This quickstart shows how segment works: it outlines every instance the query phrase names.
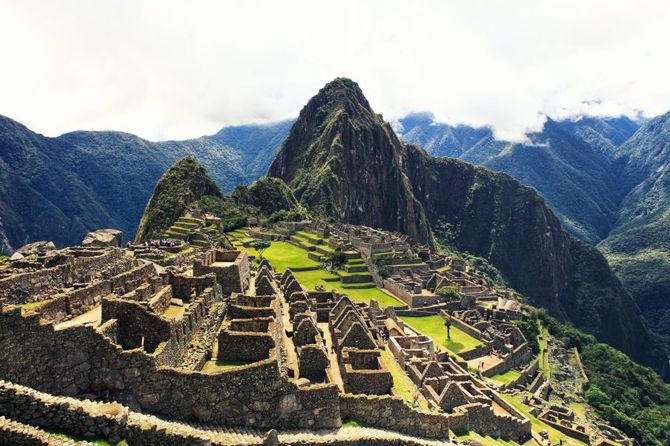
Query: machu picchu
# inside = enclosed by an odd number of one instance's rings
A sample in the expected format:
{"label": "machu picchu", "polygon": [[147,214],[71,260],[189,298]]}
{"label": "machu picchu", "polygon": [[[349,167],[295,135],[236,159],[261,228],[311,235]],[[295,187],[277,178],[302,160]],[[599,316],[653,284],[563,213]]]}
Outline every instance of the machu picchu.
{"label": "machu picchu", "polygon": [[[154,107],[151,102],[180,87],[145,81],[143,68],[109,78],[103,93],[124,106],[124,122],[134,122],[133,102],[139,98],[161,130],[158,142],[107,130],[44,136],[0,115],[0,445],[212,446],[217,445],[444,446],[670,446],[670,341],[662,275],[664,256],[665,188],[668,117],[592,117],[553,119],[540,112],[524,131],[503,141],[500,128],[440,122],[454,112],[445,107],[441,116],[412,109],[441,95],[436,90],[420,95],[423,82],[463,72],[479,81],[468,58],[466,69],[414,70],[411,103],[388,105],[407,84],[378,89],[371,78],[398,76],[394,70],[361,71],[361,84],[390,119],[378,113],[357,83],[347,77],[323,78],[342,59],[365,54],[353,39],[369,5],[340,5],[319,16],[317,32],[293,35],[290,41],[316,42],[330,35],[337,48],[316,47],[295,56],[282,37],[292,5],[278,5],[278,14],[266,14],[280,30],[259,45],[251,43],[271,23],[253,7],[245,21],[202,8],[196,31],[188,17],[167,4],[151,9],[164,30],[155,34],[157,61],[172,51],[179,56],[162,70],[172,76],[206,76],[193,91],[198,101]],[[398,51],[377,53],[360,65],[394,59],[399,73],[407,70],[406,43],[435,27],[450,33],[454,23],[414,30],[408,13],[403,27],[383,28],[374,19],[365,23],[377,40],[393,39]],[[290,69],[258,56],[258,48],[279,44],[286,56],[311,60],[330,55],[318,76],[302,84],[299,64]],[[216,64],[226,61],[225,75],[184,57],[181,46],[210,45],[242,35],[251,41],[243,51],[193,51]],[[241,55],[267,79],[283,78],[282,91],[257,89],[252,80],[218,82],[248,70],[231,62]],[[162,140],[193,125],[206,130],[223,115],[234,124],[197,139]],[[114,7],[105,24],[80,22],[67,28],[73,36],[96,24],[93,40],[117,26]],[[74,62],[84,75],[63,77],[85,89],[100,81]],[[117,97],[115,84],[129,75],[137,86],[127,98]],[[37,83],[61,56],[56,50],[30,78]],[[89,105],[80,113],[106,129],[103,110]],[[251,113],[236,95],[254,93],[248,102],[271,101]],[[64,27],[70,15],[59,10],[59,20],[44,21],[39,28]],[[163,41],[160,33],[185,28],[181,41]],[[146,50],[141,39],[117,52],[132,55]],[[507,27],[493,59],[518,30]],[[597,97],[580,102],[580,110],[603,105]],[[510,115],[497,104],[486,107],[491,115]],[[382,17],[395,8],[370,8]],[[527,93],[538,88],[525,76]],[[486,69],[507,76],[498,65]],[[188,119],[174,120],[174,108]],[[126,26],[128,37],[142,33]]]}

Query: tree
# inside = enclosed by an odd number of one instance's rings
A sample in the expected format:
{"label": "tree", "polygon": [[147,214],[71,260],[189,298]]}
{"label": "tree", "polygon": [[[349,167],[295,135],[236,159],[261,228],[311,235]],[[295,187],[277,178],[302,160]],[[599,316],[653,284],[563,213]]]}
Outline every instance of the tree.
{"label": "tree", "polygon": [[341,268],[346,262],[346,256],[344,252],[341,247],[337,247],[332,253],[328,255],[326,261],[331,267],[334,270]]}
{"label": "tree", "polygon": [[455,300],[460,298],[458,287],[454,286],[445,286],[436,290],[436,294],[441,297],[450,300]]}
{"label": "tree", "polygon": [[270,242],[265,240],[256,240],[252,243],[252,247],[258,252],[260,259],[263,259],[263,252],[272,245],[271,244]]}
{"label": "tree", "polygon": [[452,339],[450,337],[451,319],[451,315],[447,315],[445,323],[445,325],[447,328],[447,338],[448,340]]}

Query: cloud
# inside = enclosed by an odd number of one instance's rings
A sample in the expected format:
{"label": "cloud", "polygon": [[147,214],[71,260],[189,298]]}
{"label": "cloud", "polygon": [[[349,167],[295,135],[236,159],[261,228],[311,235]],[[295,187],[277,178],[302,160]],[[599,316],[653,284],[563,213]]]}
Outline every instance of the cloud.
{"label": "cloud", "polygon": [[0,71],[0,112],[50,136],[76,129],[119,129],[152,139],[178,139],[212,133],[224,125],[271,121],[292,117],[321,86],[336,76],[346,76],[358,81],[376,111],[393,120],[411,111],[431,110],[440,122],[492,126],[500,138],[519,140],[527,129],[537,129],[546,115],[559,118],[583,115],[660,114],[670,109],[670,63],[665,46],[670,39],[670,5],[663,0],[626,2],[561,0],[500,2],[363,0],[335,1],[219,1],[65,0],[57,2],[0,0],[0,39],[3,43],[3,67]]}

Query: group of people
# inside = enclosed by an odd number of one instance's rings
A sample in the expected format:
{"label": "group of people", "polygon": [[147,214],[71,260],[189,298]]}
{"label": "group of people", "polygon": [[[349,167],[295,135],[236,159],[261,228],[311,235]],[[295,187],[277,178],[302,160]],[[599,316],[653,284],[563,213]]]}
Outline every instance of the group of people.
{"label": "group of people", "polygon": [[389,333],[388,329],[384,326],[379,329],[379,335],[384,343],[387,343],[389,339]]}
{"label": "group of people", "polygon": [[[170,247],[175,246],[176,242],[170,241],[172,240],[160,239],[161,240],[156,239],[156,240],[145,241],[142,245],[145,247]],[[132,246],[132,245],[131,241],[128,241],[126,246],[129,250]]]}

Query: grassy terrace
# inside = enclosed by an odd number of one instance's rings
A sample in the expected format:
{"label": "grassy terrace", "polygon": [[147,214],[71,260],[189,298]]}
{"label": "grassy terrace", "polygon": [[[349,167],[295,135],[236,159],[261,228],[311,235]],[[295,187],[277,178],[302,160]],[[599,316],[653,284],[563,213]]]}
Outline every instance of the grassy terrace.
{"label": "grassy terrace", "polygon": [[420,331],[431,338],[437,346],[456,354],[467,351],[482,345],[480,341],[457,328],[452,325],[450,332],[451,334],[451,339],[447,339],[447,330],[444,324],[444,319],[439,315],[432,315],[430,316],[400,316],[400,319],[412,327]]}
{"label": "grassy terrace", "polygon": [[[489,436],[483,436],[475,432],[469,432],[469,433],[458,436],[459,441],[469,440],[470,439],[479,441],[483,446],[506,445],[517,445],[518,443],[510,440],[506,440],[498,438],[494,438]],[[531,445],[537,444],[532,440],[531,440],[524,444]]]}
{"label": "grassy terrace", "polygon": [[21,307],[25,310],[33,309],[38,307],[47,301],[45,300],[41,300],[43,301],[39,301],[28,303],[21,305]]}
{"label": "grassy terrace", "polygon": [[517,379],[521,376],[520,372],[513,369],[511,369],[504,373],[493,375],[490,379],[494,380],[503,384],[509,384]]}
{"label": "grassy terrace", "polygon": [[[417,391],[413,383],[397,362],[391,353],[387,350],[381,350],[382,357],[388,368],[393,378],[393,388],[396,394],[402,398],[408,405],[412,406]],[[419,393],[418,395],[417,402],[420,409],[427,411],[429,410],[428,402]]]}
{"label": "grassy terrace", "polygon": [[[370,282],[371,288],[357,289],[345,288],[339,280],[339,276],[328,273],[320,263],[309,258],[307,251],[291,243],[284,241],[272,241],[270,247],[263,252],[263,257],[267,259],[277,271],[282,272],[288,268],[292,270],[298,281],[306,288],[314,290],[317,285],[323,285],[326,290],[336,289],[340,292],[345,293],[354,301],[367,303],[372,299],[376,299],[381,307],[392,306],[402,306],[403,303],[376,287]],[[246,240],[251,240],[243,229],[227,232],[228,239],[239,249],[244,249],[258,261],[259,257],[258,252],[253,248],[244,248],[241,243]],[[312,233],[308,235],[313,238],[320,238]],[[353,275],[342,271],[338,271],[346,275]],[[323,248],[327,245],[315,245]],[[308,269],[300,272],[299,269]],[[358,262],[363,260],[353,259]]]}
{"label": "grassy terrace", "polygon": [[562,439],[562,444],[569,446],[582,446],[586,444],[568,436],[557,430],[533,416],[530,412],[530,408],[522,402],[522,396],[518,395],[510,396],[512,395],[501,394],[501,397],[531,420],[532,429],[535,433],[544,430],[549,434],[549,438],[554,445]]}

